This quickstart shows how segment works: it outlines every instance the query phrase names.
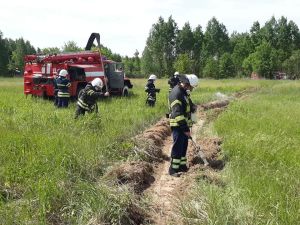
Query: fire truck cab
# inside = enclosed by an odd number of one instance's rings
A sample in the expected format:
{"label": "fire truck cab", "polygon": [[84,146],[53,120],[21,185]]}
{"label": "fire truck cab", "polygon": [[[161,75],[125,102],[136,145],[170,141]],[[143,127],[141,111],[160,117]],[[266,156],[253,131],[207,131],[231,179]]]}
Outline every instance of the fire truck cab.
{"label": "fire truck cab", "polygon": [[[65,53],[49,55],[25,55],[24,82],[24,94],[26,95],[30,94],[34,96],[49,97],[54,95],[54,79],[58,76],[59,70],[64,69],[68,71],[68,78],[71,82],[71,87],[69,88],[70,96],[76,97],[81,89],[85,87],[87,83],[92,81],[94,78],[98,77],[103,80],[104,86],[104,91],[108,91],[112,95],[120,95],[127,96],[129,93],[129,89],[133,87],[129,79],[125,76],[122,63],[106,59],[106,57],[102,56],[100,50],[100,35],[93,32],[89,40],[85,51],[74,53]],[[99,51],[89,51],[95,38],[98,43]]]}

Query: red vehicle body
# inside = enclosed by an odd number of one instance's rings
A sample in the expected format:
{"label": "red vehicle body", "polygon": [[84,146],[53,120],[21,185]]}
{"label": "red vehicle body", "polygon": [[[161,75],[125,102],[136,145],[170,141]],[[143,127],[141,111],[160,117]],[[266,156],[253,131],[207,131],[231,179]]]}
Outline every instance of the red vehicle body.
{"label": "red vehicle body", "polygon": [[100,35],[96,33],[93,33],[90,38],[85,51],[74,53],[65,53],[49,55],[25,55],[24,82],[24,94],[26,95],[30,94],[34,96],[49,97],[54,95],[54,80],[58,74],[58,71],[65,68],[69,74],[67,78],[71,81],[71,87],[69,88],[70,96],[77,96],[80,90],[85,87],[87,83],[98,77],[102,79],[105,86],[103,91],[109,91],[111,95],[121,95],[128,96],[128,88],[132,88],[132,85],[129,79],[125,77],[122,63],[115,62],[102,57],[100,51],[90,51],[91,45],[96,37],[98,44],[100,48]]}

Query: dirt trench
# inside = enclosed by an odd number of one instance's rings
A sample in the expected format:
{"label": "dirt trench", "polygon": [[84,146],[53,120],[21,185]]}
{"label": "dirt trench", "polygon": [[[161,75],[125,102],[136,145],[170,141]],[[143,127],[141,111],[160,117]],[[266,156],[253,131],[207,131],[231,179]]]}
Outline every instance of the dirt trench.
{"label": "dirt trench", "polygon": [[[197,133],[202,129],[206,119],[205,113],[201,110],[198,114],[199,121],[193,126],[192,137],[201,148],[210,164],[210,166],[204,166],[202,160],[199,155],[198,150],[193,147],[189,141],[188,154],[188,159],[189,171],[186,173],[182,173],[180,177],[173,177],[168,174],[168,169],[170,165],[170,161],[169,157],[172,146],[172,137],[170,136],[165,140],[162,151],[166,159],[155,167],[153,175],[154,177],[154,181],[149,188],[144,191],[144,195],[151,200],[150,207],[150,221],[154,224],[160,225],[173,224],[180,224],[181,219],[178,210],[178,205],[180,200],[194,184],[194,182],[199,170],[205,171],[222,169],[224,166],[224,162],[217,159],[220,149],[221,141],[218,137],[199,140],[197,140]],[[209,175],[207,175],[208,179],[213,178]]]}
{"label": "dirt trench", "polygon": [[188,159],[189,171],[186,173],[182,173],[180,177],[173,177],[168,174],[168,169],[170,164],[170,160],[169,156],[171,151],[172,143],[171,130],[166,119],[162,119],[152,127],[141,134],[134,138],[136,145],[134,150],[141,160],[126,162],[109,172],[106,176],[114,177],[120,185],[125,184],[130,184],[137,195],[145,197],[149,200],[149,211],[138,215],[138,221],[134,219],[137,215],[129,215],[136,224],[155,224],[159,225],[174,224],[182,224],[178,209],[178,200],[185,195],[187,191],[194,185],[195,178],[199,174],[199,170],[203,171],[202,178],[214,183],[219,182],[215,175],[215,171],[221,170],[224,166],[224,161],[217,158],[221,150],[220,146],[222,142],[220,138],[216,137],[212,137],[204,139],[197,140],[197,134],[203,127],[207,120],[205,110],[212,109],[216,114],[220,114],[229,103],[222,100],[200,105],[197,116],[199,121],[192,127],[192,136],[196,143],[201,146],[202,150],[210,164],[209,166],[204,166],[197,149],[189,142],[188,153]]}

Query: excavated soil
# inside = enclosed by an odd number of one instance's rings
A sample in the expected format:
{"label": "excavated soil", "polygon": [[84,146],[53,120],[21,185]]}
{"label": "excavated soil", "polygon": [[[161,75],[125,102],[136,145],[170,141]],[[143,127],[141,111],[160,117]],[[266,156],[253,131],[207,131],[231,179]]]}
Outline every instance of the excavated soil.
{"label": "excavated soil", "polygon": [[[151,199],[150,212],[150,217],[153,224],[163,225],[164,224],[179,224],[180,218],[178,218],[179,213],[176,211],[178,207],[178,199],[185,195],[186,191],[190,189],[194,184],[194,182],[198,175],[199,170],[207,171],[214,170],[218,170],[224,168],[224,161],[218,158],[221,149],[220,147],[221,141],[218,137],[205,139],[197,141],[196,138],[196,134],[203,126],[205,119],[205,114],[201,111],[197,114],[200,119],[197,124],[194,125],[193,132],[193,139],[196,140],[197,145],[200,145],[202,150],[210,164],[209,166],[204,166],[199,154],[198,149],[194,148],[189,142],[188,153],[187,157],[190,170],[186,173],[182,173],[180,177],[173,177],[168,174],[168,169],[170,164],[169,160],[165,160],[154,168],[154,172],[153,176],[155,180],[147,190],[145,190],[144,194]],[[166,140],[162,151],[165,156],[169,156],[171,151],[172,143],[172,138],[168,137]],[[208,174],[205,176],[213,180],[214,178]]]}
{"label": "excavated soil", "polygon": [[[140,160],[131,162],[126,162],[107,173],[105,176],[114,177],[118,184],[124,184],[131,185],[134,191],[139,195],[144,196],[150,199],[149,212],[144,212],[142,217],[140,212],[137,221],[134,214],[129,216],[138,224],[143,224],[146,220],[152,224],[164,225],[167,224],[181,224],[178,215],[181,215],[176,211],[178,208],[178,200],[184,196],[187,190],[191,188],[194,184],[196,179],[200,179],[218,185],[224,185],[218,177],[217,171],[222,169],[225,165],[220,153],[222,140],[217,137],[213,137],[196,140],[198,131],[202,129],[204,124],[208,119],[204,110],[212,109],[213,113],[217,115],[229,104],[229,100],[221,100],[201,105],[198,114],[199,121],[193,127],[192,132],[193,139],[204,154],[209,162],[209,166],[204,166],[203,162],[199,154],[199,148],[195,148],[190,142],[188,149],[188,156],[189,171],[186,173],[182,173],[180,177],[175,177],[168,175],[168,170],[170,163],[169,155],[170,155],[172,144],[171,130],[166,119],[162,119],[152,127],[133,139],[135,144],[134,151]],[[128,209],[129,212],[142,211],[135,208],[133,209]],[[198,171],[202,171],[200,177]]]}

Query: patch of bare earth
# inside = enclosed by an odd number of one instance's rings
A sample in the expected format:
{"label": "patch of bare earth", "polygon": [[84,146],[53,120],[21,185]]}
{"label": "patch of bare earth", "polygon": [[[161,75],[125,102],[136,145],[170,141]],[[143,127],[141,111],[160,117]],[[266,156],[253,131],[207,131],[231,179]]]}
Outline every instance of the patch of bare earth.
{"label": "patch of bare earth", "polygon": [[[149,210],[139,217],[135,224],[144,224],[148,223],[161,225],[172,224],[181,224],[178,211],[179,201],[194,184],[200,169],[204,172],[202,178],[212,182],[218,182],[215,171],[222,169],[224,166],[224,162],[218,158],[220,153],[220,147],[221,141],[218,137],[214,137],[197,140],[196,134],[202,129],[207,117],[204,110],[213,109],[217,115],[222,112],[225,107],[229,104],[228,100],[208,103],[199,107],[198,115],[199,121],[192,127],[193,138],[200,147],[202,151],[205,155],[209,163],[209,166],[204,166],[199,154],[199,149],[194,148],[190,143],[188,149],[188,157],[189,171],[186,173],[182,173],[180,177],[173,177],[168,174],[168,169],[170,164],[170,160],[169,156],[171,151],[172,143],[171,130],[166,119],[163,119],[146,131],[134,138],[136,145],[134,149],[140,160],[127,162],[113,169],[106,175],[114,178],[120,185],[124,184],[132,186],[136,194],[147,197],[150,201]],[[135,215],[128,215],[133,219]]]}
{"label": "patch of bare earth", "polygon": [[[155,224],[161,225],[166,224],[180,224],[179,212],[177,211],[179,207],[180,198],[186,194],[187,190],[189,190],[194,183],[194,182],[199,170],[210,170],[223,168],[224,164],[222,160],[217,159],[220,149],[221,140],[218,138],[210,138],[197,141],[196,139],[196,135],[200,129],[201,130],[206,119],[205,113],[203,111],[199,111],[198,116],[199,119],[198,123],[193,126],[193,138],[201,148],[210,164],[208,167],[204,166],[199,154],[198,149],[195,149],[190,143],[188,149],[189,171],[186,173],[182,173],[180,177],[173,177],[168,174],[168,169],[170,164],[169,159],[165,159],[162,163],[158,164],[154,169],[154,181],[151,186],[143,193],[151,199],[150,212],[151,221]],[[166,139],[162,150],[165,158],[170,155],[172,144],[172,138],[171,136]]]}

